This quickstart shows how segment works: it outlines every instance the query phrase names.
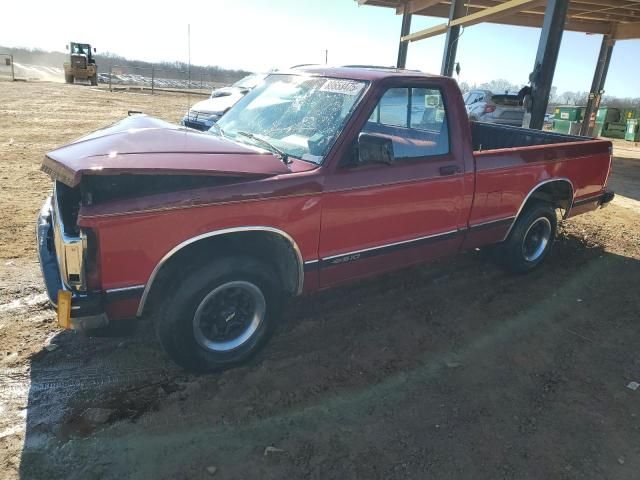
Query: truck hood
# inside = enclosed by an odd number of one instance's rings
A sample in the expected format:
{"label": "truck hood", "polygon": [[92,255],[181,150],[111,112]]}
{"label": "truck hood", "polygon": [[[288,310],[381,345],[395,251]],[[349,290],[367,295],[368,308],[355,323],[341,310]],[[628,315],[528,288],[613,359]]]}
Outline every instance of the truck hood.
{"label": "truck hood", "polygon": [[289,173],[290,169],[276,156],[261,149],[237,143],[227,139],[177,126],[156,118],[135,114],[107,128],[94,132],[46,154],[41,169],[55,179],[73,187],[79,184],[83,175],[117,175],[121,174],[164,175],[205,175],[259,178]]}
{"label": "truck hood", "polygon": [[203,113],[219,114],[223,113],[237,102],[244,96],[243,90],[235,87],[226,87],[215,91],[214,91],[211,97],[206,100],[201,101],[195,104],[191,107],[190,111],[195,111]]}

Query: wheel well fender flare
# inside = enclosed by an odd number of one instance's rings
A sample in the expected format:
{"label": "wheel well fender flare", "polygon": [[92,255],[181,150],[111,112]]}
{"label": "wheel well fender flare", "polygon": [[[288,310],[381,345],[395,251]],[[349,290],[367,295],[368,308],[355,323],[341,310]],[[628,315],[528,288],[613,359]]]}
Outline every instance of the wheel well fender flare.
{"label": "wheel well fender flare", "polygon": [[550,178],[537,183],[524,198],[512,222],[503,239],[504,242],[509,236],[518,219],[528,202],[533,196],[537,192],[543,187],[550,184],[558,182],[562,182],[568,185],[571,190],[571,197],[569,200],[568,207],[566,208],[564,218],[567,218],[572,207],[575,196],[575,189],[571,180],[565,177],[556,177],[554,178]]}
{"label": "wheel well fender flare", "polygon": [[304,280],[304,264],[301,252],[297,244],[291,235],[280,229],[268,226],[248,226],[216,230],[198,235],[185,240],[174,247],[165,254],[155,266],[145,285],[136,314],[139,318],[142,315],[154,282],[161,270],[172,257],[186,248],[200,241],[211,238],[240,233],[263,232],[275,234],[280,236],[289,243],[297,259],[297,271],[298,275],[297,282],[296,295],[299,295],[302,291]]}

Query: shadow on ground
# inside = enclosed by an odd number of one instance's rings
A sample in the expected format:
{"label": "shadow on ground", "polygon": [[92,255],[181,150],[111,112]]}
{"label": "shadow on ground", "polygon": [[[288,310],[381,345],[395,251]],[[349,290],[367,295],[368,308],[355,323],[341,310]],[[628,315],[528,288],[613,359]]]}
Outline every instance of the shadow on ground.
{"label": "shadow on ground", "polygon": [[613,189],[616,194],[640,201],[640,158],[626,157],[619,152],[614,158],[612,170],[609,181],[609,188]]}
{"label": "shadow on ground", "polygon": [[127,338],[94,339],[63,332],[54,341],[60,348],[33,358],[21,472],[22,479],[208,478],[207,467],[217,467],[217,478],[516,478],[635,478],[640,468],[639,392],[624,387],[631,380],[640,379],[640,355],[637,347],[639,262],[565,235],[560,238],[547,266],[527,276],[510,276],[499,270],[480,252],[467,253],[452,262],[420,267],[296,300],[289,308],[281,331],[254,362],[218,375],[192,376],[175,369],[157,349],[148,324],[141,323],[135,334]]}

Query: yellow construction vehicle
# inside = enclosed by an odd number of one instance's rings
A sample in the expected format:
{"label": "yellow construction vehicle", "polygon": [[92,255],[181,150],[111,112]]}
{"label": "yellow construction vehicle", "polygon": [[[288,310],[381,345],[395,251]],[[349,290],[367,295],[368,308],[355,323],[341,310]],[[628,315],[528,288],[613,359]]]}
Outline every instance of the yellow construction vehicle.
{"label": "yellow construction vehicle", "polygon": [[66,47],[70,52],[70,61],[64,63],[65,82],[72,84],[76,80],[89,80],[92,85],[97,85],[97,66],[94,58],[92,54],[96,52],[95,48],[92,49],[90,44],[71,42]]}

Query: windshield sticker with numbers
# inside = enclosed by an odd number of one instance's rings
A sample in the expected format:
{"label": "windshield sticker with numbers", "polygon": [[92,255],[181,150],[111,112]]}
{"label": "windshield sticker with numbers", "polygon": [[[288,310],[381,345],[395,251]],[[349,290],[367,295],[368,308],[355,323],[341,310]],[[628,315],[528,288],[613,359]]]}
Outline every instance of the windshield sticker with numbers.
{"label": "windshield sticker with numbers", "polygon": [[356,81],[336,79],[329,79],[324,83],[320,89],[320,91],[343,94],[346,95],[358,95],[362,89],[364,85],[362,82]]}

